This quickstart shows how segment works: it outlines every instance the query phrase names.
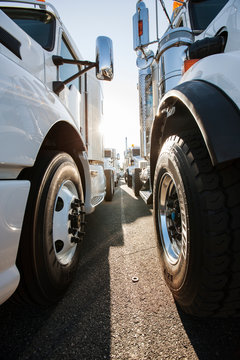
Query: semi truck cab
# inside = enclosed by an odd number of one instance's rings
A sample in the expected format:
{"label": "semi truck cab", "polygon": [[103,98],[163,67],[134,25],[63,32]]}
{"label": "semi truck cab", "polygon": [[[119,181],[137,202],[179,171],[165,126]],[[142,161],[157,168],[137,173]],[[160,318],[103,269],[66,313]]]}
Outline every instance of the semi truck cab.
{"label": "semi truck cab", "polygon": [[[195,316],[234,316],[239,314],[239,298],[240,277],[236,266],[240,261],[237,245],[239,241],[239,225],[236,221],[239,216],[240,203],[239,190],[240,148],[239,144],[240,128],[240,97],[238,64],[240,55],[239,26],[240,8],[239,1],[231,0],[216,1],[212,0],[178,0],[173,2],[173,12],[171,17],[167,14],[169,25],[162,37],[153,42],[149,40],[147,10],[142,0],[137,3],[134,18],[134,47],[138,55],[137,62],[140,74],[151,72],[153,102],[151,106],[153,114],[151,130],[150,153],[150,176],[153,193],[153,212],[156,237],[163,276],[175,300],[184,311]],[[156,41],[157,49],[154,53],[150,48]],[[166,14],[164,2],[160,0],[163,9]]]}
{"label": "semi truck cab", "polygon": [[96,61],[90,61],[83,58],[59,16],[57,10],[48,2],[24,0],[6,1],[0,0],[0,56],[1,60],[0,79],[0,220],[0,302],[2,303],[14,293],[15,300],[21,302],[26,301],[46,306],[60,300],[74,276],[80,255],[83,236],[85,232],[85,214],[92,213],[95,207],[104,200],[106,189],[103,162],[102,134],[98,129],[101,122],[103,97],[99,80],[111,80],[113,76],[112,43],[110,39],[102,36],[96,39]]}

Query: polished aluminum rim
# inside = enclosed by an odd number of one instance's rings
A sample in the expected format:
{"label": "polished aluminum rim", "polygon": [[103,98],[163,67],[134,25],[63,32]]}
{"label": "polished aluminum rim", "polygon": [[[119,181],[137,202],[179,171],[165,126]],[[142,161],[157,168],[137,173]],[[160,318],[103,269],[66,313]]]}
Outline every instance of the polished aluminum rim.
{"label": "polished aluminum rim", "polygon": [[71,214],[74,202],[78,197],[78,193],[76,187],[72,181],[68,180],[63,183],[60,188],[57,195],[54,208],[53,221],[53,245],[56,257],[59,262],[63,265],[69,264],[74,256],[77,247],[77,243],[73,242],[72,239],[73,235],[70,233],[69,229],[71,229],[71,223],[69,217]]}
{"label": "polished aluminum rim", "polygon": [[174,181],[172,177],[169,173],[164,173],[161,179],[159,186],[159,199],[158,197],[159,205],[158,216],[159,230],[160,232],[162,245],[166,256],[171,264],[175,264],[178,262],[182,249],[182,232],[181,213],[177,189]]}

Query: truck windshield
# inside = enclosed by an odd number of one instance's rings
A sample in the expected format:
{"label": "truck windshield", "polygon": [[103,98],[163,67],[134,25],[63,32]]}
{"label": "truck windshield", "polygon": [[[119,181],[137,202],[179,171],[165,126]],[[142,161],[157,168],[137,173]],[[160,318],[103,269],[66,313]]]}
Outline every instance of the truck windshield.
{"label": "truck windshield", "polygon": [[205,30],[207,27],[216,16],[222,9],[226,4],[229,0],[192,0],[190,1],[189,2],[189,11],[192,28],[194,30]]}
{"label": "truck windshield", "polygon": [[140,149],[132,149],[132,155],[135,156],[140,156]]}
{"label": "truck windshield", "polygon": [[104,157],[107,158],[111,158],[112,154],[111,155],[111,150],[105,150],[104,153]]}
{"label": "truck windshield", "polygon": [[30,36],[36,41],[45,49],[49,51],[53,49],[54,44],[55,30],[55,18],[51,14],[46,11],[42,10],[15,8],[2,7],[1,9],[20,27]]}

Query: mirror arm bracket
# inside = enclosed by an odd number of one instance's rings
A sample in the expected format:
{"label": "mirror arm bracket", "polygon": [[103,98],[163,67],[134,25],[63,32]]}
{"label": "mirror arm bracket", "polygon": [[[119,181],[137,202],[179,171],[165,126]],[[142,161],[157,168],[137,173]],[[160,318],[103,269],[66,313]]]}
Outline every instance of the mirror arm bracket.
{"label": "mirror arm bracket", "polygon": [[[144,47],[146,46],[142,47],[144,46],[140,46],[137,50],[140,50],[142,53],[145,59],[147,58],[146,53],[145,55]],[[147,44],[145,45],[147,46],[152,44],[160,42],[158,41],[160,40],[156,40],[151,42],[150,42]]]}
{"label": "mirror arm bracket", "polygon": [[[65,85],[71,82],[77,78],[81,76],[88,71],[93,68],[97,66],[97,63],[91,62],[87,62],[89,64],[87,64],[88,66],[85,64],[85,68],[81,70],[72,76],[67,79],[63,81],[53,81],[53,90],[57,95],[63,90]],[[77,62],[73,63],[76,64],[76,63]],[[83,63],[82,65],[84,65]]]}
{"label": "mirror arm bracket", "polygon": [[144,47],[151,45],[155,43],[158,43],[159,41],[160,40],[156,40],[149,42],[143,46],[139,46],[139,47],[135,49],[135,51],[139,51],[139,50],[144,54],[145,54],[144,49]]}
{"label": "mirror arm bracket", "polygon": [[54,55],[53,54],[52,59],[53,63],[57,66],[60,66],[64,64],[72,64],[88,66],[92,65],[96,65],[96,63],[94,62],[87,61],[83,60],[69,59],[65,59],[60,56]]}

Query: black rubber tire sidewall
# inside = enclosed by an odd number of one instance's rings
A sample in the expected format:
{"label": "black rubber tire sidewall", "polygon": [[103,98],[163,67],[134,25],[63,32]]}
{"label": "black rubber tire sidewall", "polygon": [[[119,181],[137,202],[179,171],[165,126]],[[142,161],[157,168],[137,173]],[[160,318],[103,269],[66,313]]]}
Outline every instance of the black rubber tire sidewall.
{"label": "black rubber tire sidewall", "polygon": [[[192,303],[199,284],[199,269],[201,261],[201,243],[199,240],[199,236],[195,230],[199,229],[198,216],[196,212],[198,201],[197,194],[192,177],[189,164],[185,155],[181,147],[172,140],[170,145],[163,149],[159,157],[155,172],[154,187],[154,219],[162,270],[166,282],[171,291],[178,302],[185,306]],[[174,180],[177,187],[178,195],[179,199],[184,203],[185,218],[186,224],[186,233],[184,245],[177,264],[171,264],[167,258],[163,247],[159,230],[158,219],[158,197],[157,192],[161,179],[165,172],[168,172]],[[191,229],[189,225],[191,223]]]}
{"label": "black rubber tire sidewall", "polygon": [[74,183],[79,194],[79,198],[83,200],[83,194],[81,180],[76,166],[72,158],[67,153],[60,153],[53,151],[45,151],[35,167],[31,182],[31,187],[27,205],[17,261],[20,272],[20,283],[16,296],[22,299],[22,301],[33,302],[42,305],[49,305],[61,299],[75,275],[80,254],[81,244],[78,244],[72,261],[67,265],[63,265],[58,262],[53,247],[52,232],[52,228],[51,224],[56,195],[63,180],[70,180]]}
{"label": "black rubber tire sidewall", "polygon": [[[48,284],[47,294],[54,298],[58,298],[66,289],[72,280],[78,264],[80,252],[80,244],[77,245],[74,255],[70,263],[66,265],[62,265],[56,258],[55,251],[52,250],[53,245],[52,234],[52,219],[56,197],[58,193],[60,185],[67,179],[73,182],[79,194],[80,199],[82,196],[82,190],[80,186],[80,178],[75,164],[68,159],[64,154],[60,158],[49,166],[49,176],[42,186],[42,193],[39,194],[40,199],[35,221],[35,232],[36,236],[35,247],[35,253],[42,256],[36,256],[36,262],[37,268],[42,270],[38,275],[41,283]],[[41,241],[42,237],[45,241]]]}
{"label": "black rubber tire sidewall", "polygon": [[141,169],[139,168],[135,168],[134,171],[134,176],[132,178],[133,182],[132,180],[132,186],[134,191],[134,195],[137,196],[139,196],[139,191],[141,190],[142,184],[140,177]]}
{"label": "black rubber tire sidewall", "polygon": [[106,169],[105,171],[104,169],[106,180],[106,191],[105,200],[108,201],[112,201],[114,193],[114,175],[111,169]]}
{"label": "black rubber tire sidewall", "polygon": [[128,172],[127,177],[127,183],[128,187],[132,188],[132,174],[131,176]]}

